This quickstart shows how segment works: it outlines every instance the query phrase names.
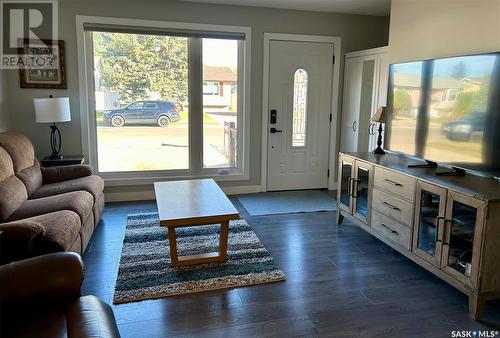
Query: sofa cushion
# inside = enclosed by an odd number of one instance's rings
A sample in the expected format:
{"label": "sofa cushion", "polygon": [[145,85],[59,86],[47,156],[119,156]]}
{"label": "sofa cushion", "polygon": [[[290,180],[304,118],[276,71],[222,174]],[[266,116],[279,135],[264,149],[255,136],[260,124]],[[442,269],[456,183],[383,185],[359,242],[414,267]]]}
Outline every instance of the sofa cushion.
{"label": "sofa cushion", "polygon": [[6,150],[1,147],[0,148],[0,183],[9,177],[14,176],[14,170],[12,160],[10,156],[7,152]]}
{"label": "sofa cushion", "polygon": [[93,174],[93,167],[89,165],[79,164],[74,165],[60,166],[49,167],[41,169],[44,184],[56,183],[58,182],[70,180],[78,178],[83,177],[89,176]]}
{"label": "sofa cushion", "polygon": [[35,164],[32,166],[24,169],[16,174],[26,187],[27,192],[29,196],[40,187],[43,183],[42,175],[39,162],[35,158]]}
{"label": "sofa cushion", "polygon": [[60,194],[75,191],[81,190],[86,191],[92,194],[94,198],[94,201],[97,201],[99,197],[102,193],[104,188],[104,182],[101,177],[94,175],[79,178],[61,182],[46,184],[43,185],[32,194],[29,198],[38,198]]}
{"label": "sofa cushion", "polygon": [[14,167],[14,172],[18,173],[25,169],[30,167],[35,164],[35,155],[33,146],[31,142],[27,137],[20,133],[16,132],[9,131],[9,132],[0,133],[0,146],[4,148],[9,154],[12,160]]}
{"label": "sofa cushion", "polygon": [[51,196],[35,199],[26,200],[19,208],[13,212],[9,218],[9,221],[18,220],[53,212],[63,210],[70,210],[76,213],[80,216],[81,222],[84,222],[91,212],[94,204],[93,198],[91,194],[85,191],[74,191],[67,193]]}
{"label": "sofa cushion", "polygon": [[27,199],[27,192],[25,187],[21,180],[15,176],[10,176],[0,183],[0,222],[6,221]]}
{"label": "sofa cushion", "polygon": [[17,132],[5,132],[0,134],[0,146],[6,150],[13,162],[14,172],[24,184],[27,190],[28,196],[42,185],[42,176],[39,163],[35,157],[34,149],[30,140],[22,134]]}
{"label": "sofa cushion", "polygon": [[39,254],[46,253],[55,252],[70,251],[76,239],[79,241],[79,233],[81,225],[80,217],[75,212],[67,210],[62,210],[33,217],[26,219],[29,221],[31,220],[39,223],[43,225],[46,231],[44,236],[40,236],[36,238],[35,246]]}

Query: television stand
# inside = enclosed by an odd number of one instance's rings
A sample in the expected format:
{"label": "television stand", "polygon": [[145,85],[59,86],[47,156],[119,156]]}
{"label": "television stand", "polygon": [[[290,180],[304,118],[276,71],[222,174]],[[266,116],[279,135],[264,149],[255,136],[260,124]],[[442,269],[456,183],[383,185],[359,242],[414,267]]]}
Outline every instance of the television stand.
{"label": "television stand", "polygon": [[441,176],[465,176],[465,170],[456,167],[452,167],[450,171],[438,172],[434,175]]}
{"label": "television stand", "polygon": [[[496,182],[487,177],[471,173],[464,176],[435,176],[436,172],[453,171],[453,175],[460,173],[457,163],[437,169],[409,169],[408,164],[426,163],[409,156],[388,153],[382,156],[362,151],[362,153],[339,154],[339,177],[337,181],[337,224],[347,219],[423,268],[457,289],[469,297],[469,314],[474,319],[479,319],[487,299],[500,299],[500,182]],[[426,220],[437,225],[436,237],[429,239],[425,224]],[[466,231],[454,231],[454,221],[457,217],[461,219],[461,227],[467,227]],[[441,252],[431,256],[427,250],[429,244]],[[363,196],[351,193],[358,191],[361,185],[366,188]],[[431,217],[427,211],[431,205],[434,211]],[[366,172],[361,178],[359,168]],[[367,211],[363,214],[359,213],[360,207]],[[449,265],[459,261],[466,264]]]}
{"label": "television stand", "polygon": [[410,164],[409,163],[408,168],[438,168],[438,164],[435,162],[429,160],[425,160],[426,162],[426,164]]}

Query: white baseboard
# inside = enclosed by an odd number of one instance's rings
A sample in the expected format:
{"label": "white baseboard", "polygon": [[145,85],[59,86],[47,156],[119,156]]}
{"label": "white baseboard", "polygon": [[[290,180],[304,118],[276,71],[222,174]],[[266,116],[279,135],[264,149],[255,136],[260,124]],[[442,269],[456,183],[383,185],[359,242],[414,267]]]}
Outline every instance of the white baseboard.
{"label": "white baseboard", "polygon": [[[105,202],[121,202],[142,201],[155,200],[155,195],[153,190],[143,190],[145,191],[125,192],[105,192]],[[251,185],[249,186],[222,186],[221,188],[227,196],[228,195],[243,194],[256,193],[261,191],[261,185]]]}
{"label": "white baseboard", "polygon": [[155,200],[155,196],[154,191],[148,191],[132,192],[104,192],[105,198],[105,202],[123,202],[140,201],[144,201]]}
{"label": "white baseboard", "polygon": [[261,186],[259,185],[251,185],[247,186],[222,186],[221,188],[227,196],[228,195],[245,194],[256,193],[261,192]]}

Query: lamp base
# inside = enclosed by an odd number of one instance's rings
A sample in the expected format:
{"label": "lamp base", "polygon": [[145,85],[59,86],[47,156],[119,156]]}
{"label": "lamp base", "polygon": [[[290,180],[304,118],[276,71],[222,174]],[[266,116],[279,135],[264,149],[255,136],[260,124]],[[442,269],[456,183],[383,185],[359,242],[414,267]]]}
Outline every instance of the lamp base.
{"label": "lamp base", "polygon": [[61,136],[60,132],[55,123],[54,123],[50,126],[51,130],[50,141],[52,152],[51,156],[50,154],[50,159],[54,160],[58,159],[62,159],[63,157],[60,153],[61,145],[62,141],[61,140]]}
{"label": "lamp base", "polygon": [[54,160],[59,160],[63,159],[63,155],[55,154],[53,154],[49,156],[49,159]]}
{"label": "lamp base", "polygon": [[382,123],[379,123],[378,136],[377,143],[377,147],[376,149],[372,151],[372,154],[384,155],[386,152],[382,149],[381,144],[382,146],[382,134],[383,130],[382,127]]}
{"label": "lamp base", "polygon": [[376,154],[383,155],[387,153],[379,146],[380,147],[378,147],[372,151],[372,154]]}

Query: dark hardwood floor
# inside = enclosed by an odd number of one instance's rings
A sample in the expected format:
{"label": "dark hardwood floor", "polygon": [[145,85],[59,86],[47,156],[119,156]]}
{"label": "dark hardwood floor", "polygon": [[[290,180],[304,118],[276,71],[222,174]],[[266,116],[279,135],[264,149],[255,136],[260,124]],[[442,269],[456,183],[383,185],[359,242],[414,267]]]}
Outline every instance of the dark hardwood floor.
{"label": "dark hardwood floor", "polygon": [[[123,337],[165,337],[169,336],[232,337],[290,336],[371,337],[451,337],[454,330],[495,330],[500,327],[500,302],[488,302],[482,323],[469,320],[467,297],[418,266],[348,221],[339,227],[335,223],[335,212],[325,212],[260,216],[251,217],[235,197],[231,199],[286,274],[286,282],[262,285],[229,290],[143,301],[112,306]],[[127,214],[156,211],[155,202],[107,204],[102,221],[83,256],[86,268],[86,275],[83,287],[83,294],[93,294],[111,304],[120,256]]]}

